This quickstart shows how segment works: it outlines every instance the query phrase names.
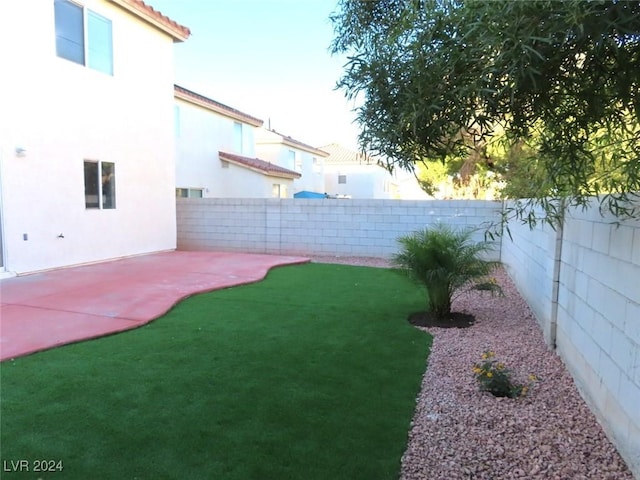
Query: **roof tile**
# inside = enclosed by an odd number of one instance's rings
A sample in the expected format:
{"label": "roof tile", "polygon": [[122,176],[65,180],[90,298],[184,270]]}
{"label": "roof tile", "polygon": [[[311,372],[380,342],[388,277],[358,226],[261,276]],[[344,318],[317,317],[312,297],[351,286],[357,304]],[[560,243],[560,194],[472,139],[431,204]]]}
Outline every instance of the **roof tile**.
{"label": "roof tile", "polygon": [[256,158],[252,158],[220,151],[219,152],[219,156],[221,160],[230,162],[250,169],[266,175],[285,178],[300,178],[301,174],[292,170],[287,169],[263,160]]}
{"label": "roof tile", "polygon": [[259,127],[263,125],[263,120],[257,118],[209,98],[196,93],[178,85],[174,85],[174,95],[178,98],[191,102],[216,112],[244,122],[254,126]]}
{"label": "roof tile", "polygon": [[157,26],[169,33],[175,40],[182,41],[186,40],[191,34],[190,29],[180,24],[156,10],[142,0],[110,0],[114,3],[136,14],[140,17],[148,22]]}

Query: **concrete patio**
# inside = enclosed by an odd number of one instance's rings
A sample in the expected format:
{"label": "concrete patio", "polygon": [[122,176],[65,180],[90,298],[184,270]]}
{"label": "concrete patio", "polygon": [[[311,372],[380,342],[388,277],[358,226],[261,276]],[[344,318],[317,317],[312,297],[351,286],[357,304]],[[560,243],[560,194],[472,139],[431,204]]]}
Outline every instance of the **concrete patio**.
{"label": "concrete patio", "polygon": [[309,262],[308,258],[301,257],[223,252],[204,252],[175,251],[133,257],[101,263],[61,269],[0,280],[0,361],[79,341],[98,337],[139,327],[161,316],[182,299],[194,294],[260,281],[273,267]]}

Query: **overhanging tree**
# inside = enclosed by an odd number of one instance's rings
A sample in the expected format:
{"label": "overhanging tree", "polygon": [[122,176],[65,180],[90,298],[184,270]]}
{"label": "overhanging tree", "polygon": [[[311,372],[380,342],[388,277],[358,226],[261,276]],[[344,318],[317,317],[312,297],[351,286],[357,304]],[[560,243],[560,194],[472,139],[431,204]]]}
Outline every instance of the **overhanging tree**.
{"label": "overhanging tree", "polygon": [[640,2],[615,0],[531,0],[341,0],[332,18],[335,34],[332,51],[349,55],[345,73],[338,84],[351,99],[362,95],[362,104],[356,111],[361,130],[359,139],[362,149],[389,159],[389,168],[399,167],[412,170],[423,159],[467,158],[469,150],[501,141],[504,151],[527,151],[531,162],[535,162],[539,180],[530,191],[533,199],[518,204],[512,213],[533,223],[532,206],[543,206],[546,222],[560,219],[559,199],[565,199],[567,205],[587,206],[593,196],[599,196],[600,206],[622,217],[640,214],[629,200],[640,193]]}

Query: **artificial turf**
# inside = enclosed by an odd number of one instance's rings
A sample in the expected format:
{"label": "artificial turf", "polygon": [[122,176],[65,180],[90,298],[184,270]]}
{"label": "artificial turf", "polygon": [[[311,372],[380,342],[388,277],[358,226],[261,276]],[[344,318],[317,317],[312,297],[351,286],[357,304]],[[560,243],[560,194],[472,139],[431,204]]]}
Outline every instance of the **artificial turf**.
{"label": "artificial turf", "polygon": [[[424,293],[392,270],[338,265],[306,264],[275,269],[261,282],[195,296],[183,301],[163,317],[136,330],[51,350],[1,363],[0,407],[2,478],[101,479],[239,479],[369,480],[397,478],[431,338],[407,323],[408,314],[424,306]],[[32,471],[38,460],[52,460],[63,469],[41,474]],[[18,460],[26,460],[30,471],[16,472]]]}

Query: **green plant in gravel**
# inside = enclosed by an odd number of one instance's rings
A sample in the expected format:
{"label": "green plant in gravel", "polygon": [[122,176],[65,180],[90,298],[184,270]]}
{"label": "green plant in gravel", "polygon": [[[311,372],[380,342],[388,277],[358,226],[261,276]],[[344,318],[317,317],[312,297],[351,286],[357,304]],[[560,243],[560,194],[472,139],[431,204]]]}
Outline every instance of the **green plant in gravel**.
{"label": "green plant in gravel", "polygon": [[[389,269],[337,265],[307,264],[274,269],[263,282],[197,295],[183,301],[163,317],[139,329],[63,347],[2,363],[2,394],[0,398],[0,437],[3,459],[62,459],[64,471],[43,477],[55,479],[110,479],[346,480],[397,479],[431,338],[406,322],[406,315],[422,303],[421,291]],[[6,473],[7,479],[35,479],[33,472]]]}
{"label": "green plant in gravel", "polygon": [[427,310],[431,312],[439,319],[446,320],[450,316],[452,303],[456,296],[470,288],[502,294],[501,287],[489,275],[499,263],[487,260],[483,257],[492,249],[492,244],[486,241],[474,242],[473,238],[474,230],[470,229],[454,230],[451,226],[439,223],[399,238],[400,251],[392,257],[393,264],[404,272],[414,281],[426,287],[428,304]]}
{"label": "green plant in gravel", "polygon": [[[504,397],[515,398],[525,396],[529,389],[531,384],[523,384],[517,383],[512,380],[512,372],[501,362],[497,362],[494,351],[485,351],[481,357],[481,361],[474,364],[473,371],[475,377],[481,386],[482,390],[487,391],[497,397]],[[533,374],[528,377],[531,383],[538,379]]]}

